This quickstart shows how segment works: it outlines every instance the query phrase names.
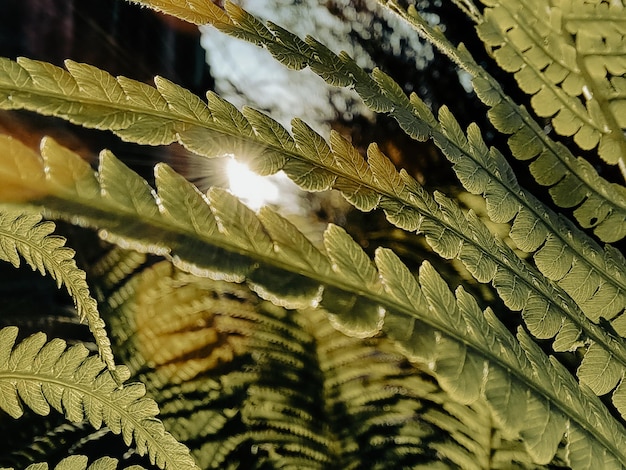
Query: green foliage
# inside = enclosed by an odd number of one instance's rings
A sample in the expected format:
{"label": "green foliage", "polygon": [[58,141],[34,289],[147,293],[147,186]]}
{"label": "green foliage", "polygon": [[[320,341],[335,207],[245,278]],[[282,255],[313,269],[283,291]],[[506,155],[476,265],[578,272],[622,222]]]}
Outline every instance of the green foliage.
{"label": "green foliage", "polygon": [[10,262],[15,267],[20,266],[20,254],[33,270],[38,270],[42,274],[49,273],[51,277],[57,281],[58,286],[65,285],[74,300],[77,312],[81,320],[87,319],[90,328],[98,346],[99,353],[111,371],[115,370],[113,356],[103,322],[98,315],[96,300],[91,297],[88,286],[85,280],[85,273],[77,267],[73,259],[74,251],[64,246],[65,240],[58,236],[51,235],[55,228],[53,222],[43,222],[40,214],[30,214],[12,210],[0,211],[0,259]]}
{"label": "green foliage", "polygon": [[[191,468],[193,464],[186,448],[174,440],[170,434],[164,431],[162,423],[153,418],[158,411],[156,403],[145,397],[145,387],[137,382],[119,388],[111,372],[105,370],[105,364],[95,356],[90,356],[88,351],[81,343],[68,349],[64,341],[57,338],[47,343],[45,334],[39,333],[29,337],[15,346],[18,331],[17,327],[8,327],[0,330],[0,381],[3,394],[0,399],[0,408],[14,418],[19,418],[24,413],[22,402],[37,414],[47,415],[52,408],[64,414],[69,421],[77,423],[88,421],[96,430],[105,425],[113,433],[122,435],[127,446],[133,442],[139,454],[149,454],[151,462],[162,468]],[[123,380],[130,378],[126,367],[118,369],[118,375]]]}
{"label": "green foliage", "polygon": [[[480,67],[462,44],[455,48],[445,36],[432,27],[413,9],[403,10],[390,0],[389,5],[416,28],[418,32],[429,40],[451,59],[471,75],[474,88],[478,97],[490,108],[488,115],[492,123],[500,132],[511,135],[508,141],[510,151],[515,158],[525,161],[535,159],[530,165],[531,173],[539,184],[550,187],[550,194],[557,205],[564,208],[575,207],[574,216],[583,228],[594,228],[594,232],[602,241],[611,242],[623,239],[626,216],[626,202],[623,185],[610,183],[599,176],[595,168],[584,158],[575,158],[569,148],[553,140],[531,116],[525,108],[515,103],[503,90],[498,81]],[[621,131],[606,128],[602,131],[607,143],[622,140]],[[519,74],[535,74],[540,78],[543,72],[530,64],[519,65]],[[550,41],[559,42],[563,47],[570,48],[561,32],[552,31]],[[522,51],[536,52],[546,47],[542,41],[538,47],[523,48]],[[491,28],[489,21],[475,20],[480,23],[479,31]],[[560,59],[548,66],[545,70],[559,68]],[[527,8],[514,2],[513,8]],[[586,100],[581,91],[575,97]],[[600,84],[596,95],[606,88]],[[584,56],[575,60],[583,64]],[[564,107],[557,116],[566,114]],[[523,18],[534,18],[534,12]],[[613,113],[608,108],[604,107],[603,112]],[[542,93],[549,87],[541,86]],[[592,100],[593,106],[597,106],[597,101]],[[521,26],[514,31],[521,32]],[[562,86],[556,82],[555,88]],[[585,3],[582,8],[590,7]],[[593,126],[595,121],[588,120]],[[620,80],[615,77],[612,82]],[[558,9],[554,8],[555,16]],[[576,136],[585,134],[580,132]]]}
{"label": "green foliage", "polygon": [[[202,468],[221,468],[227,464],[250,468],[293,466],[300,468],[386,468],[390,460],[407,467],[435,465],[438,460],[464,468],[510,468],[512,453],[521,469],[533,462],[517,442],[505,439],[492,425],[480,400],[466,408],[442,392],[430,378],[409,365],[386,339],[359,340],[338,333],[318,310],[285,311],[255,297],[243,287],[193,276],[174,269],[168,261],[146,266],[146,261],[114,249],[94,269],[100,273],[102,266],[116,266],[125,272],[130,267],[136,274],[122,278],[105,276],[100,283],[107,288],[105,316],[120,336],[114,339],[125,358],[161,404],[163,421],[189,446],[202,435],[202,445],[193,452]],[[249,444],[254,442],[255,454],[250,454]],[[208,351],[200,356],[195,351]]]}
{"label": "green foliage", "polygon": [[[84,456],[80,456],[71,456],[64,459],[55,466],[53,470],[114,470],[118,469],[118,462],[116,459],[105,457],[99,459],[88,465],[88,458]],[[48,463],[36,463],[28,466],[25,470],[48,470],[49,468]],[[132,465],[134,466],[124,467],[128,470],[140,470],[144,468],[137,465]]]}
{"label": "green foliage", "polygon": [[[365,156],[335,130],[327,139],[296,118],[289,130],[258,110],[237,108],[210,91],[205,100],[158,76],[154,87],[68,60],[64,69],[29,59],[0,59],[0,108],[29,110],[114,133],[124,140],[150,146],[177,142],[199,156],[211,158],[231,153],[265,176],[282,170],[302,189],[313,192],[338,190],[358,211],[381,209],[390,225],[421,236],[435,255],[459,262],[475,281],[486,285],[502,303],[486,308],[463,285],[452,291],[447,280],[427,260],[415,271],[388,248],[375,248],[372,259],[345,229],[330,223],[318,245],[290,221],[267,207],[255,213],[224,189],[213,187],[205,194],[163,162],[154,167],[155,188],[107,150],[101,151],[98,170],[50,138],[41,141],[41,156],[10,137],[0,136],[0,257],[17,267],[21,260],[68,288],[81,319],[86,317],[104,363],[85,349],[37,334],[15,345],[17,328],[0,329],[0,407],[13,417],[22,416],[22,403],[40,415],[55,408],[73,422],[89,421],[96,429],[104,424],[161,468],[191,468],[189,453],[162,426],[190,447],[199,467],[381,468],[439,464],[467,468],[522,468],[564,464],[576,469],[626,468],[626,342],[626,261],[617,244],[626,234],[626,189],[602,178],[590,162],[572,153],[593,150],[609,165],[624,167],[623,35],[624,7],[618,3],[567,1],[548,7],[543,2],[485,1],[481,10],[468,1],[457,2],[477,24],[477,33],[502,69],[513,74],[536,115],[514,101],[462,44],[455,46],[412,7],[405,10],[393,1],[383,2],[468,74],[494,128],[508,138],[508,152],[488,146],[477,123],[463,128],[446,105],[434,111],[415,93],[409,94],[384,70],[366,71],[345,53],[336,54],[311,36],[303,39],[270,22],[266,24],[228,1],[223,10],[210,2],[142,1],[137,2],[262,46],[288,68],[309,68],[332,86],[353,88],[371,110],[391,116],[408,136],[419,141],[431,139],[449,161],[464,190],[483,198],[487,221],[440,191],[430,192],[371,142]],[[129,251],[113,250],[90,271],[113,342],[112,350],[96,303],[71,251],[42,216],[96,229],[101,239]],[[535,188],[524,188],[507,158],[530,162],[530,172],[539,185],[548,186],[553,205]],[[163,423],[155,419],[158,409],[139,384],[116,386],[129,377],[126,367],[114,368],[113,349],[161,406]],[[86,456],[60,462],[57,468],[87,468]],[[492,223],[504,224],[512,247],[491,231]],[[95,461],[89,468],[115,468],[117,460]],[[167,258],[149,268],[147,254]],[[539,118],[549,118],[555,132],[545,129]]]}

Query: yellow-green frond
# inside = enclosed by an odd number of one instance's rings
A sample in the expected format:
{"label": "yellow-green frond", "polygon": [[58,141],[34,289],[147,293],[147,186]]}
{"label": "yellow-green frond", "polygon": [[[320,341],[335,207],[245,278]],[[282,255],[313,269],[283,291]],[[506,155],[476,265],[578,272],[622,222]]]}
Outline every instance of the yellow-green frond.
{"label": "yellow-green frond", "polygon": [[[86,320],[97,344],[99,353],[109,369],[113,371],[115,367],[113,356],[104,323],[100,317],[96,301],[91,295],[85,277],[85,273],[75,265],[73,250],[65,246],[65,241],[62,237],[53,235],[55,227],[53,222],[43,221],[41,215],[31,212],[24,212],[14,209],[0,209],[0,259],[10,262],[16,267],[20,266],[21,256],[33,270],[37,270],[42,274],[49,274],[57,283],[59,287],[63,285],[72,297],[81,321]],[[0,147],[4,148],[0,142]]]}
{"label": "yellow-green frond", "polygon": [[[97,356],[90,356],[88,350],[81,344],[68,348],[63,340],[55,339],[47,342],[45,334],[39,333],[31,336],[16,344],[18,330],[15,326],[0,329],[0,381],[3,393],[0,397],[0,408],[15,418],[22,416],[24,404],[39,415],[46,415],[53,409],[65,415],[68,420],[74,423],[88,421],[96,430],[106,425],[114,434],[121,434],[127,446],[133,445],[140,455],[148,454],[151,462],[164,469],[187,469],[195,467],[188,450],[164,431],[162,423],[154,417],[159,410],[155,402],[145,398],[145,386],[136,383],[118,386],[116,379]],[[123,381],[129,378],[128,368],[118,367],[117,374]]]}

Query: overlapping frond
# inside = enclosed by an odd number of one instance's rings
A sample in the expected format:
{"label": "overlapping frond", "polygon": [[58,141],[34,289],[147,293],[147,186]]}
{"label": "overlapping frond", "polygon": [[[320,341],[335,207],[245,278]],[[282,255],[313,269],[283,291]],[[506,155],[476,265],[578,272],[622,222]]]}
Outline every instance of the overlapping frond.
{"label": "overlapping frond", "polygon": [[[454,162],[463,182],[476,192],[484,193],[491,208],[490,213],[496,220],[508,221],[515,218],[512,235],[521,247],[529,251],[536,251],[536,263],[544,275],[553,280],[581,305],[586,315],[595,322],[610,317],[616,327],[621,329],[620,320],[624,307],[624,259],[618,252],[608,247],[603,250],[568,223],[519,187],[509,166],[497,151],[487,149],[476,128],[470,128],[470,138],[460,137],[455,120],[444,110],[439,123],[415,94],[408,99],[398,85],[382,72],[376,71],[370,77],[345,55],[335,56],[314,40],[304,41],[271,25],[265,26],[238,7],[227,3],[229,23],[217,22],[215,26],[228,33],[264,45],[271,51],[277,42],[300,58],[298,67],[309,66],[331,84],[352,85],[373,110],[390,112],[408,134],[417,139],[425,139],[430,135]],[[557,350],[566,350],[578,346],[577,327],[550,312],[551,308],[543,299],[537,301],[526,296],[527,291],[514,293],[510,278],[503,283],[499,280],[495,282],[503,299],[514,309],[522,308],[531,332],[540,337],[552,337],[560,333],[555,346]],[[385,208],[385,198],[377,199],[384,190],[379,192],[360,191],[364,199],[357,200],[365,211],[376,205]],[[330,186],[334,176],[325,169],[315,174],[315,183],[297,181],[307,189],[320,189],[320,185]],[[476,268],[476,260],[472,259],[465,264],[479,280],[496,279],[485,272]],[[337,162],[356,173],[354,153],[349,153],[349,157]],[[391,216],[390,220],[397,225],[414,230],[418,225],[416,221],[398,220]],[[317,154],[308,156],[322,163],[329,150],[319,153],[320,146],[316,144]],[[360,171],[357,187],[362,190],[369,175]],[[590,368],[582,368],[587,383],[594,383],[596,378],[588,376]],[[434,249],[441,254],[447,252],[458,253],[439,244]],[[296,141],[310,144],[316,139],[309,137],[306,141],[295,131]],[[392,181],[388,172],[384,177],[374,177],[375,181]],[[335,186],[340,190],[343,179],[337,177]]]}
{"label": "overlapping frond", "polygon": [[[46,415],[53,409],[62,413],[72,422],[88,421],[96,430],[106,425],[114,434],[121,434],[126,444],[134,446],[140,455],[148,454],[151,462],[165,469],[187,469],[195,467],[188,450],[165,431],[161,422],[155,418],[158,408],[155,402],[145,398],[145,387],[140,384],[129,384],[119,387],[110,370],[105,370],[105,365],[97,356],[88,356],[88,350],[81,344],[67,348],[64,340],[56,339],[47,342],[45,334],[38,333],[15,344],[18,332],[16,326],[0,329],[0,408],[14,418],[22,416],[24,404],[38,414]],[[121,379],[126,380],[129,376],[127,368],[120,367],[116,370]]]}
{"label": "overlapping frond", "polygon": [[[507,305],[514,310],[521,310],[531,332],[541,338],[556,337],[555,350],[575,349],[586,337],[599,344],[609,360],[617,359],[620,364],[611,379],[619,381],[624,362],[623,345],[611,338],[608,332],[589,324],[579,316],[580,307],[572,302],[555,300],[563,296],[553,285],[537,275],[502,245],[492,241],[477,221],[470,216],[470,223],[454,224],[462,216],[443,198],[433,201],[409,178],[399,175],[381,159],[374,146],[370,150],[371,175],[358,156],[335,135],[333,149],[302,122],[294,121],[296,152],[292,151],[294,139],[285,137],[280,151],[264,148],[253,160],[259,168],[284,169],[300,186],[310,190],[326,189],[333,186],[344,191],[348,200],[365,210],[378,206],[385,209],[391,222],[403,228],[423,231],[435,250],[444,257],[459,257],[481,282],[492,281]],[[613,329],[622,329],[620,321],[624,306],[623,283],[623,258],[611,248],[603,250],[577,232],[564,220],[553,214],[529,195],[519,189],[507,164],[496,152],[487,150],[477,132],[471,137],[476,148],[469,151],[450,128],[451,120],[437,121],[424,104],[414,95],[409,100],[397,85],[381,72],[368,75],[345,55],[335,56],[320,44],[310,40],[306,42],[272,25],[274,33],[238,7],[228,4],[229,24],[218,21],[218,28],[261,44],[272,50],[271,39],[299,56],[299,66],[309,65],[332,84],[352,84],[374,110],[391,112],[408,134],[421,140],[431,135],[450,155],[462,154],[464,163],[475,165],[461,173],[474,175],[477,167],[490,177],[480,185],[485,192],[494,191],[492,214],[505,220],[516,217],[513,232],[521,235],[516,240],[531,251],[541,248],[536,254],[537,264],[548,277],[560,282],[560,287],[583,306],[583,310],[595,323],[609,316],[614,322]],[[208,98],[212,107],[204,107],[199,100],[180,91],[167,98],[178,106],[179,101],[194,102],[187,114],[214,117],[213,126],[226,126],[231,136],[239,133],[240,138],[250,137],[255,129],[246,124],[245,117],[213,95]],[[181,139],[190,149],[201,152],[207,150],[205,143],[193,141],[199,134],[187,133]],[[584,367],[579,371],[589,385],[596,383],[595,369]],[[281,129],[277,124],[255,112],[255,117],[266,123],[264,128]],[[286,132],[271,132],[279,140]],[[446,212],[454,215],[441,217]]]}
{"label": "overlapping frond", "polygon": [[[75,192],[54,191],[44,200],[47,212],[68,215],[100,229],[102,236],[123,246],[168,256],[175,265],[196,275],[241,282],[245,280],[255,292],[283,306],[318,306],[329,312],[337,326],[354,336],[372,336],[383,328],[414,357],[432,365],[445,390],[463,403],[472,403],[482,397],[495,403],[512,434],[524,435],[532,456],[540,463],[550,461],[567,427],[577,443],[569,451],[582,460],[588,457],[601,460],[606,469],[626,460],[621,454],[622,431],[597,398],[581,389],[574,379],[550,361],[520,332],[521,347],[488,311],[485,318],[473,299],[461,291],[455,297],[432,269],[426,266],[418,284],[401,262],[388,251],[379,251],[374,265],[356,243],[339,227],[330,226],[324,236],[325,253],[318,250],[292,225],[269,209],[262,209],[258,216],[223,190],[212,188],[206,198],[184,179],[162,164],[156,167],[158,202],[145,184],[109,185],[107,179],[133,181],[134,177],[109,153],[104,154],[96,181],[107,190],[92,198],[78,198]],[[441,195],[432,198],[404,174],[398,175],[390,162],[372,150],[369,163],[373,173],[385,182],[386,192],[407,203],[380,199],[389,219],[412,230],[422,230],[436,250],[447,257],[459,256],[481,278],[491,279],[512,309],[523,309],[530,331],[539,336],[547,324],[532,315],[552,316],[552,335],[560,331],[557,341],[569,345],[579,339],[581,324],[607,360],[623,370],[622,344],[586,320],[573,304],[514,255],[509,256],[503,243],[494,238],[470,213],[466,218],[457,206]],[[535,422],[517,423],[519,396],[525,396],[526,410],[551,416],[550,426],[537,428]],[[491,379],[495,388],[507,390],[520,387],[525,391],[510,402],[508,392],[487,393]],[[585,369],[580,374],[584,382],[594,386],[598,372]],[[614,387],[621,377],[602,375]],[[133,204],[121,205],[119,201],[132,198],[128,191],[132,190]],[[418,337],[406,325],[415,325]]]}
{"label": "overlapping frond", "polygon": [[[613,328],[619,332],[624,330],[621,320],[626,299],[625,293],[624,259],[611,248],[602,249],[519,187],[509,166],[497,151],[487,149],[476,129],[472,128],[469,136],[471,148],[459,138],[454,119],[444,112],[439,123],[415,94],[409,100],[394,82],[380,71],[369,76],[345,55],[335,56],[317,42],[305,41],[269,25],[278,32],[273,32],[244,11],[229,4],[230,23],[219,22],[218,27],[230,33],[244,37],[264,45],[271,50],[277,42],[300,57],[299,66],[309,65],[330,83],[344,85],[353,84],[366,103],[376,110],[390,112],[408,134],[421,140],[431,135],[455,164],[464,184],[472,184],[470,190],[486,194],[492,218],[505,221],[515,218],[512,236],[523,249],[536,252],[536,263],[543,274],[555,281],[575,300],[581,304],[586,315],[595,323],[601,319],[614,320]],[[343,191],[349,201],[365,211],[379,205],[386,188],[368,170],[362,158],[339,137],[334,136],[332,150],[321,138],[300,121],[294,121],[294,138],[272,120],[256,112],[244,111],[244,115],[214,95],[209,95],[209,107],[183,89],[160,86],[160,104],[182,112],[184,116],[171,116],[184,120],[194,116],[199,127],[178,133],[179,140],[192,150],[205,155],[235,151],[242,138],[248,140],[248,148],[255,148],[259,151],[247,153],[259,172],[268,173],[281,168],[306,190],[319,190],[334,187]],[[128,138],[132,138],[133,124],[113,125],[113,130]],[[79,65],[71,64],[75,78],[59,69],[54,73],[65,76],[64,81],[80,80]],[[201,127],[230,136],[230,142],[203,134]],[[573,340],[560,347],[567,349],[577,343]],[[107,96],[122,96],[119,85],[118,93],[109,92]],[[255,135],[268,136],[268,141],[255,139]],[[101,120],[97,125],[112,128],[110,124]],[[85,125],[95,125],[87,118],[80,121]],[[58,111],[54,114],[68,117],[66,111]],[[38,69],[33,63],[29,63],[30,71]],[[113,83],[110,77],[100,83]],[[544,315],[536,312],[530,316]]]}
{"label": "overlapping frond", "polygon": [[418,32],[435,45],[452,60],[471,75],[474,89],[478,96],[490,109],[488,116],[498,131],[511,136],[508,140],[509,147],[513,156],[521,160],[531,161],[530,170],[537,182],[550,188],[550,193],[556,205],[566,208],[575,207],[574,216],[583,228],[593,228],[594,233],[603,241],[610,242],[621,240],[626,234],[626,192],[623,186],[606,181],[587,160],[575,157],[567,147],[552,140],[542,127],[532,118],[525,108],[516,104],[503,90],[498,81],[479,66],[468,51],[460,44],[457,48],[439,31],[428,24],[414,8],[402,9],[392,0],[384,2],[416,28]]}
{"label": "overlapping frond", "polygon": [[[91,295],[85,277],[85,273],[75,265],[73,250],[65,246],[65,241],[62,237],[53,235],[55,227],[51,221],[42,221],[41,215],[34,213],[22,212],[18,210],[5,208],[0,210],[0,259],[10,262],[13,266],[18,267],[21,261],[20,255],[33,270],[37,270],[42,274],[48,273],[57,283],[58,287],[65,286],[74,301],[81,322],[86,319],[98,347],[99,354],[111,371],[116,370],[110,344],[104,324],[99,314],[96,301]],[[15,158],[21,158],[19,154]]]}
{"label": "overlapping frond", "polygon": [[597,145],[599,154],[607,163],[623,165],[626,152],[626,142],[623,131],[626,127],[626,87],[622,76],[626,71],[623,61],[625,42],[623,25],[626,13],[622,2],[569,0],[550,6],[538,1],[523,2],[505,1],[482,1],[486,5],[482,23],[478,25],[478,33],[487,46],[492,48],[494,56],[500,67],[514,75],[521,89],[532,96],[531,104],[538,116],[549,117],[556,132],[565,136],[571,136],[581,149],[594,149]]}

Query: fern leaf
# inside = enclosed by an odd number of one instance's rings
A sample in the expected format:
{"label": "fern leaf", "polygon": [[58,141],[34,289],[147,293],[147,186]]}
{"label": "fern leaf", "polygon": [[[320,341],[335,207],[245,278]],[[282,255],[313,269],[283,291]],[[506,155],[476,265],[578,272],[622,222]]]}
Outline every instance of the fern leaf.
{"label": "fern leaf", "polygon": [[[14,326],[0,330],[0,383],[3,392],[0,399],[0,408],[16,419],[23,414],[22,402],[38,414],[47,415],[52,407],[63,414],[72,422],[87,420],[97,429],[104,424],[117,434],[122,434],[127,445],[134,443],[140,455],[148,454],[152,463],[156,463],[161,468],[194,468],[193,463],[186,448],[174,440],[172,436],[165,432],[161,423],[154,418],[159,409],[154,402],[144,397],[145,389],[141,384],[129,384],[120,388],[109,371],[103,370],[106,365],[95,356],[89,356],[85,346],[77,345],[67,349],[64,341],[58,339],[47,342],[44,333],[36,334],[15,345],[18,330]],[[128,379],[128,369],[118,367],[118,374],[123,379]]]}
{"label": "fern leaf", "polygon": [[611,183],[600,177],[595,169],[584,159],[574,157],[566,147],[553,141],[531,117],[527,111],[513,102],[504,92],[498,82],[481,67],[476,62],[464,46],[454,47],[443,34],[433,28],[411,7],[407,10],[402,9],[393,1],[387,1],[388,5],[415,28],[417,32],[434,44],[453,61],[472,76],[473,85],[478,97],[490,108],[489,117],[498,130],[507,134],[512,134],[508,142],[514,157],[521,160],[534,160],[530,165],[531,172],[539,184],[550,186],[550,192],[555,203],[561,207],[570,207],[579,205],[573,214],[583,228],[593,228],[597,236],[605,242],[613,242],[621,239],[626,235],[624,221],[626,217],[626,195],[622,186]]}
{"label": "fern leaf", "polygon": [[[521,330],[518,334],[519,343],[509,335],[491,312],[481,313],[474,299],[460,288],[454,296],[435,271],[427,263],[421,267],[419,285],[389,250],[380,250],[377,254],[377,262],[386,288],[398,300],[407,299],[407,293],[421,289],[434,315],[441,323],[452,324],[457,331],[462,331],[469,344],[480,344],[494,352],[499,351],[497,361],[486,354],[474,357],[470,347],[465,347],[458,341],[454,346],[450,341],[436,338],[439,327],[424,330],[416,320],[410,330],[406,330],[407,320],[393,323],[383,330],[402,344],[406,351],[416,359],[426,361],[435,372],[446,390],[463,400],[470,401],[483,394],[506,430],[517,429],[523,435],[529,452],[540,462],[551,460],[569,419],[566,415],[575,409],[578,415],[592,416],[587,408],[590,395],[582,392],[571,376],[566,375],[557,363],[552,363]],[[550,384],[551,394],[567,396],[573,391],[577,396],[571,403],[572,409],[567,412],[553,408],[556,402],[533,392],[529,395],[515,383],[506,371],[508,367],[523,371],[524,381]],[[577,448],[572,464],[583,455],[597,452],[593,445]],[[592,408],[608,417],[608,413],[598,399],[591,398]],[[594,429],[569,422],[582,434],[593,435]],[[619,428],[612,424],[601,432],[606,437]],[[611,457],[606,456],[602,465],[619,466]],[[430,341],[424,339],[425,334],[432,337]],[[579,468],[592,468],[582,464]],[[534,414],[539,418],[530,419]]]}
{"label": "fern leaf", "polygon": [[[521,249],[532,252],[541,246],[550,232],[554,234],[552,244],[557,238],[563,242],[563,250],[577,252],[574,258],[579,262],[578,271],[584,259],[599,260],[589,265],[589,276],[583,279],[579,276],[580,283],[571,284],[572,276],[565,280],[551,277],[554,281],[560,281],[560,285],[582,305],[586,314],[596,323],[602,315],[612,319],[619,316],[625,305],[626,284],[614,280],[623,278],[624,269],[614,270],[606,261],[606,253],[589,240],[584,248],[570,240],[573,230],[577,237],[585,239],[584,235],[559,218],[527,192],[521,192],[510,167],[496,150],[488,150],[475,127],[468,128],[468,139],[464,136],[455,120],[444,107],[440,113],[440,126],[422,103],[413,113],[409,110],[420,101],[414,95],[410,104],[398,86],[382,73],[375,71],[374,76],[382,91],[393,105],[393,114],[406,131],[411,134],[406,122],[408,115],[413,120],[419,119],[428,124],[435,141],[453,163],[462,182],[473,192],[482,192],[486,197],[489,215],[497,222],[507,222],[514,218],[511,236]],[[597,277],[589,284],[589,296],[583,299],[577,291],[583,282],[589,281],[596,272],[604,274]],[[557,259],[552,257],[547,264],[543,258],[548,252],[542,251],[537,254],[537,264],[541,269]],[[602,301],[591,300],[596,291],[601,295]],[[607,299],[621,298],[619,302],[611,301],[606,309]],[[588,250],[595,251],[595,255],[588,257]],[[467,157],[478,163],[474,165]],[[606,289],[600,290],[600,285],[604,285]],[[576,269],[571,265],[572,274]],[[602,313],[597,308],[602,305]],[[484,175],[477,179],[476,174]],[[408,107],[406,111],[397,114]]]}
{"label": "fern leaf", "polygon": [[[536,252],[534,256],[536,264],[544,275],[555,281],[575,300],[579,303],[587,316],[597,323],[600,317],[611,319],[619,316],[625,305],[626,284],[622,282],[624,268],[607,262],[610,248],[602,249],[564,218],[557,215],[530,194],[520,189],[509,167],[501,154],[494,149],[488,150],[475,126],[469,126],[466,137],[445,106],[440,112],[440,119],[446,139],[435,138],[447,157],[455,164],[454,168],[460,179],[471,192],[482,193],[486,198],[488,215],[496,222],[513,222],[509,235],[519,248],[527,252]],[[472,154],[471,160],[481,163],[474,165],[468,158]],[[484,177],[474,178],[479,171]],[[451,149],[450,142],[456,144]]]}
{"label": "fern leaf", "polygon": [[10,209],[0,211],[0,259],[10,262],[17,268],[20,264],[20,255],[33,270],[37,270],[42,274],[49,273],[57,283],[58,287],[64,286],[72,297],[81,321],[86,320],[97,344],[99,353],[111,371],[115,370],[113,356],[104,323],[99,315],[96,301],[91,296],[85,278],[85,273],[76,266],[74,259],[74,251],[64,246],[66,241],[61,237],[52,235],[55,227],[53,223],[48,221],[42,222],[42,218],[39,214],[22,212]]}
{"label": "fern leaf", "polygon": [[[577,1],[565,2],[541,12],[531,6],[512,2],[502,1],[491,3],[484,13],[484,21],[478,28],[479,35],[488,46],[495,48],[494,55],[500,66],[513,73],[522,89],[533,96],[531,102],[538,115],[552,118],[553,126],[558,134],[574,137],[574,141],[583,149],[598,148],[600,156],[606,161],[614,164],[623,159],[625,144],[622,130],[626,125],[621,116],[622,99],[613,97],[611,76],[621,76],[625,71],[615,55],[623,52],[623,37],[609,25],[623,21],[623,9],[613,9],[610,14],[598,5],[590,5]],[[597,28],[598,19],[609,27]]]}
{"label": "fern leaf", "polygon": [[[105,239],[141,251],[168,255],[181,268],[200,275],[240,282],[247,278],[257,293],[286,305],[293,301],[295,306],[319,303],[320,285],[329,279],[325,267],[305,273],[286,260],[276,263],[263,226],[252,224],[254,230],[245,234],[237,227],[238,221],[228,217],[231,212],[250,220],[252,215],[222,191],[215,189],[210,193],[211,213],[219,232],[206,234],[181,225],[180,221],[190,219],[188,214],[171,214],[166,210],[156,215],[150,210],[137,213],[138,204],[123,208],[104,197],[79,201],[76,197],[55,199],[63,193],[58,191],[53,199],[46,199],[46,206],[53,213],[79,219],[83,223],[98,227]],[[403,184],[389,192],[382,189],[381,205],[391,222],[405,229],[422,231],[433,248],[444,257],[458,257],[479,280],[491,281],[508,307],[514,310],[520,310],[532,334],[542,338],[557,335],[560,349],[571,349],[582,339],[589,339],[600,345],[620,364],[619,371],[626,365],[625,347],[608,333],[585,318],[578,305],[568,299],[567,295],[518,258],[512,250],[494,237],[471,212],[466,218],[454,203],[440,194],[433,198],[405,173],[400,173]],[[329,310],[335,309],[347,315],[358,312],[362,305],[355,304],[359,297],[341,287],[343,282],[338,279],[326,288],[332,293],[321,300]],[[376,331],[380,312],[377,305],[369,303],[367,321],[357,320],[347,329],[353,334],[370,335]],[[370,152],[376,162],[372,169],[384,168],[387,173],[393,171],[381,153]],[[120,164],[114,164],[121,180],[129,170]],[[144,191],[145,204],[156,204],[154,196]],[[242,240],[259,240],[258,253],[254,243],[245,248]],[[567,334],[560,335],[559,327],[568,325]],[[188,192],[199,195],[192,185],[187,184]],[[196,218],[207,217],[207,210],[203,210]],[[103,159],[113,159],[112,155],[104,153]],[[236,235],[232,238],[226,235],[225,229]],[[286,284],[284,275],[294,281]],[[335,172],[344,175],[340,170],[332,168]],[[165,209],[168,203],[160,202]]]}

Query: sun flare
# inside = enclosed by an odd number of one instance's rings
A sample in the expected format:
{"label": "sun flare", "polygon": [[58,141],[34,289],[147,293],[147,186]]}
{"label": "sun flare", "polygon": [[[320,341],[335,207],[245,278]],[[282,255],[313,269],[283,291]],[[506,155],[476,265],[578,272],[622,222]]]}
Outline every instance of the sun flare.
{"label": "sun flare", "polygon": [[279,199],[279,188],[275,182],[268,177],[259,176],[250,170],[248,166],[232,158],[227,162],[226,171],[229,183],[229,188],[234,195],[238,197],[249,207],[255,211],[267,204],[276,204]]}

